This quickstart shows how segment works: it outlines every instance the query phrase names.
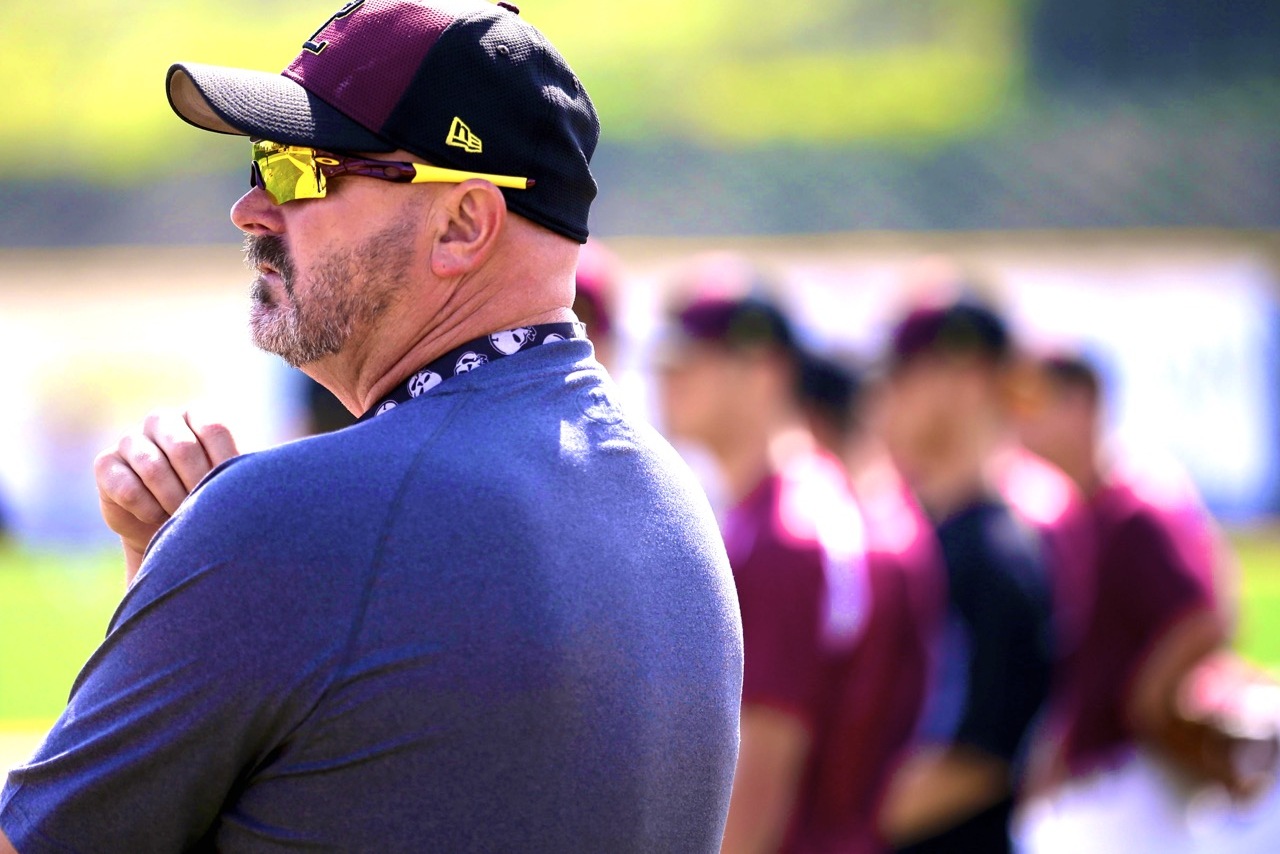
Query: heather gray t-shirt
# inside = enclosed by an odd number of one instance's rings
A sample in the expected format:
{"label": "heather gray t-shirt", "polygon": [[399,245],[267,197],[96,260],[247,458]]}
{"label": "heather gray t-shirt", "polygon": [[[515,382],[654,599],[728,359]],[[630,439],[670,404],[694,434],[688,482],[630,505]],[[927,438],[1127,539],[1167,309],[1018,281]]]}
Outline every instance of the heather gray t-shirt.
{"label": "heather gray t-shirt", "polygon": [[13,771],[0,797],[0,824],[21,852],[219,850],[713,852],[719,848],[737,754],[742,632],[729,568],[711,511],[689,472],[660,437],[620,412],[613,385],[581,340],[543,345],[460,376],[366,423],[229,462],[205,482],[154,541],[141,571],[73,688],[68,707],[30,763]]}

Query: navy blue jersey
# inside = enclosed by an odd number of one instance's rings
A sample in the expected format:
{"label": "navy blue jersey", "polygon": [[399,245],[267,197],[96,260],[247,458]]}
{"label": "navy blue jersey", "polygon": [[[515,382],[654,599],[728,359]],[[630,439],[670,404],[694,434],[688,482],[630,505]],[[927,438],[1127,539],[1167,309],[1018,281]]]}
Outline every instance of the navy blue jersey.
{"label": "navy blue jersey", "polygon": [[230,461],[205,480],[156,539],[99,647],[74,684],[67,709],[31,762],[13,771],[0,798],[0,823],[22,854],[56,850],[175,851],[186,849],[400,851],[717,851],[736,759],[741,678],[741,627],[728,564],[711,511],[693,479],[665,442],[618,410],[615,389],[582,340],[537,347],[454,378],[366,423]]}
{"label": "navy blue jersey", "polygon": [[[938,680],[929,702],[924,729],[925,740],[977,749],[1007,762],[1015,771],[1028,745],[1031,731],[1049,691],[1054,658],[1051,583],[1044,544],[1035,529],[1023,523],[999,500],[980,500],[943,521],[935,527],[948,576],[948,624],[941,653]],[[996,852],[1009,849],[1008,826],[1013,799],[1007,799],[955,828],[905,851]]]}

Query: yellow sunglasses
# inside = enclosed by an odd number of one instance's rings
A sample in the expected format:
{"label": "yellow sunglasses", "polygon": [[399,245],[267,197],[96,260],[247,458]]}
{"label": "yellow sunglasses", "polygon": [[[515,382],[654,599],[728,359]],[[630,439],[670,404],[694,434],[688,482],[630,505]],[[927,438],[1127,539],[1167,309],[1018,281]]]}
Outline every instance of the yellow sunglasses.
{"label": "yellow sunglasses", "polygon": [[263,140],[253,140],[252,144],[251,187],[261,187],[276,205],[299,199],[324,198],[327,193],[327,179],[343,175],[355,175],[402,183],[459,183],[471,179],[482,179],[501,187],[524,190],[534,186],[534,179],[457,170],[411,162],[378,160],[348,157],[307,147],[287,145]]}

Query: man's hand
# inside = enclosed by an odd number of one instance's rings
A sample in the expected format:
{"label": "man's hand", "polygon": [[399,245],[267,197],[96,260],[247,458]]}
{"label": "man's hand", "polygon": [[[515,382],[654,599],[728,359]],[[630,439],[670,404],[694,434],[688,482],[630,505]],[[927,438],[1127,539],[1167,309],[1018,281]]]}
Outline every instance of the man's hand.
{"label": "man's hand", "polygon": [[108,527],[121,537],[125,555],[127,583],[132,581],[141,564],[143,554],[153,535],[172,515],[205,474],[224,461],[239,454],[230,431],[223,424],[194,418],[190,412],[161,411],[147,417],[140,431],[124,436],[116,447],[105,450],[95,459],[94,468],[102,515]]}
{"label": "man's hand", "polygon": [[1126,710],[1136,735],[1202,782],[1219,783],[1236,799],[1248,800],[1272,785],[1280,765],[1280,687],[1268,676],[1230,652],[1221,616],[1207,605],[1188,613],[1163,632],[1134,680]]}

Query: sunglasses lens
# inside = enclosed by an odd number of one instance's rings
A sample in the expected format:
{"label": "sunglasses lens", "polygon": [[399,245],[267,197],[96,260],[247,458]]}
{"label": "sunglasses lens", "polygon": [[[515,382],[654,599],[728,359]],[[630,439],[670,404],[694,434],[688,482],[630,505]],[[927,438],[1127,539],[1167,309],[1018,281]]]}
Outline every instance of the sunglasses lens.
{"label": "sunglasses lens", "polygon": [[253,178],[255,186],[262,186],[275,204],[282,204],[297,199],[322,198],[325,194],[325,180],[314,159],[314,152],[310,149],[261,141],[253,143]]}

